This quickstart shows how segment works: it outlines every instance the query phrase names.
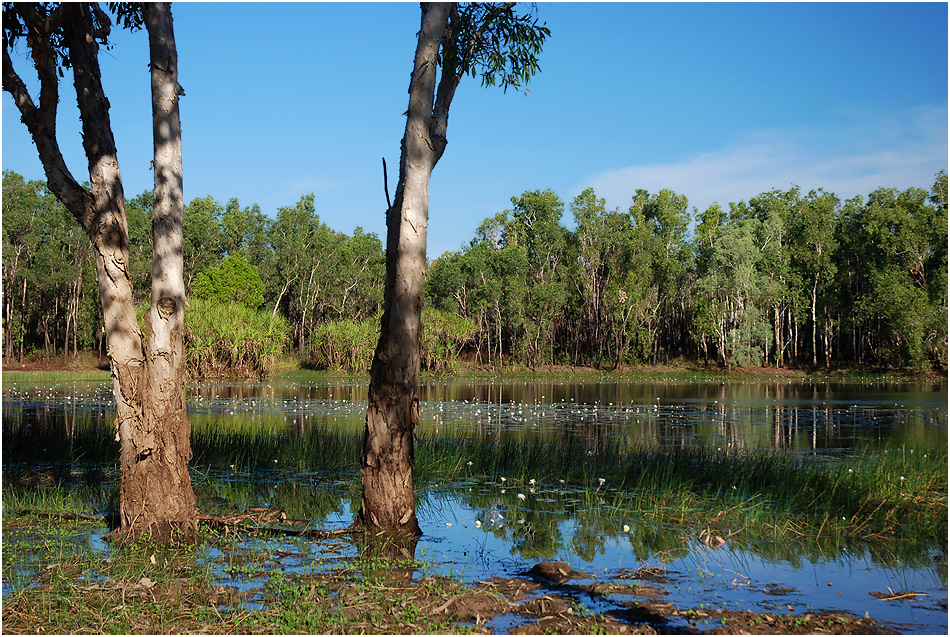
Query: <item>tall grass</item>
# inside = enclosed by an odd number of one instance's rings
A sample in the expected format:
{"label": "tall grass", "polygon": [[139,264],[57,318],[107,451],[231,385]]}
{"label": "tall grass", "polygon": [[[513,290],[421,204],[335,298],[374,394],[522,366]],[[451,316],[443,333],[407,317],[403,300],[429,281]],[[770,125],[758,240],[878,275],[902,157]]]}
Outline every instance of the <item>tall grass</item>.
{"label": "tall grass", "polygon": [[[312,365],[325,370],[348,372],[363,372],[370,369],[375,348],[379,338],[380,316],[358,322],[347,319],[325,323],[316,327],[311,338]],[[473,337],[478,327],[470,320],[448,312],[425,308],[421,318],[420,350],[422,369],[440,373],[459,371],[459,352]]]}
{"label": "tall grass", "polygon": [[[472,433],[456,437],[419,436],[415,448],[415,488],[423,494],[434,484],[498,484],[505,476],[513,498],[517,489],[526,492],[532,478],[538,489],[570,488],[588,494],[608,514],[645,524],[711,528],[720,536],[737,533],[743,541],[809,542],[818,547],[823,542],[858,541],[881,546],[945,546],[948,532],[948,472],[946,451],[913,451],[896,447],[829,460],[768,450],[732,450],[698,446],[592,445],[587,438],[575,435],[560,443],[501,441],[489,434]],[[209,469],[226,470],[232,465],[252,482],[267,480],[273,485],[293,482],[288,476],[306,472],[327,477],[333,483],[358,484],[362,437],[359,430],[343,431],[314,426],[288,433],[286,419],[275,418],[231,428],[222,427],[220,422],[197,422],[192,432],[193,470],[197,476]],[[113,473],[117,452],[109,431],[91,422],[68,431],[53,428],[39,432],[30,426],[4,427],[4,490],[35,487],[37,478],[74,487],[93,482],[97,465]],[[43,436],[43,449],[36,447],[37,433]],[[36,466],[47,465],[37,477]]]}
{"label": "tall grass", "polygon": [[240,304],[224,304],[198,299],[191,299],[185,317],[187,366],[192,376],[205,377],[231,376],[261,377],[271,370],[285,350],[289,341],[290,330],[286,320],[282,316],[268,312],[249,309]]}
{"label": "tall grass", "polygon": [[320,368],[332,371],[364,371],[369,369],[372,361],[373,352],[379,336],[379,318],[374,318],[358,322],[347,319],[320,324],[315,329],[311,337],[313,364]]}
{"label": "tall grass", "polygon": [[11,371],[3,370],[2,375],[3,382],[59,382],[89,380],[96,381],[104,381],[109,379],[111,375],[110,370],[94,369],[86,369],[82,370],[49,370]]}

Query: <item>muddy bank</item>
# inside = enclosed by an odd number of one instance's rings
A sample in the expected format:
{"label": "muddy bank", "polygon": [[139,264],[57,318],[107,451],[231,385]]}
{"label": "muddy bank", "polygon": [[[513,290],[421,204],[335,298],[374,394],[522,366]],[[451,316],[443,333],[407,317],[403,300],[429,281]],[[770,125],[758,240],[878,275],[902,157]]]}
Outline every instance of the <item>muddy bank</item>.
{"label": "muddy bank", "polygon": [[[265,587],[242,589],[232,586],[216,586],[204,580],[183,576],[180,564],[177,575],[149,574],[84,581],[79,572],[70,564],[51,564],[42,571],[32,587],[4,597],[3,616],[5,633],[210,633],[227,634],[263,633],[360,634],[364,633],[597,634],[897,634],[899,630],[880,624],[872,618],[825,610],[802,612],[768,613],[707,608],[680,608],[664,601],[663,590],[646,581],[614,580],[592,585],[557,584],[537,577],[495,578],[469,586],[437,576],[417,578],[398,570],[355,578],[345,569],[321,575],[272,578]],[[594,613],[579,599],[603,600],[618,594],[629,596],[631,588],[638,588],[632,600],[612,602],[613,609]]]}

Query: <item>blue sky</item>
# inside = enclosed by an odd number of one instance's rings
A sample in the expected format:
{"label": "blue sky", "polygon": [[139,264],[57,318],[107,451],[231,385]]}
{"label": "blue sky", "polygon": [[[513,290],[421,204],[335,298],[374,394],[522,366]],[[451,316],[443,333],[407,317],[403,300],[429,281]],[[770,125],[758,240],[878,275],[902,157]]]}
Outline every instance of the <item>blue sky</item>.
{"label": "blue sky", "polygon": [[[541,72],[528,86],[529,94],[483,87],[473,78],[464,79],[451,108],[447,150],[434,172],[430,191],[429,258],[467,243],[482,220],[511,206],[510,198],[527,190],[551,188],[567,203],[589,185],[613,207],[626,209],[635,190],[673,189],[701,211],[716,200],[724,206],[774,188],[825,188],[844,199],[882,187],[928,187],[948,162],[948,9],[945,3],[661,4],[540,2],[536,10],[552,32],[541,56]],[[318,215],[332,228],[350,234],[356,225],[385,237],[381,157],[386,157],[394,190],[419,9],[412,3],[174,3],[173,10],[179,54],[186,200],[210,194],[223,203],[236,196],[244,206],[257,203],[268,216],[314,191]],[[102,65],[127,198],[152,187],[147,35],[117,31],[112,50],[103,54]],[[44,178],[35,150],[9,94],[3,92],[2,166],[33,179]],[[70,76],[61,90],[60,121],[61,147],[76,178],[87,179]],[[35,77],[22,45],[13,63],[22,78]]]}

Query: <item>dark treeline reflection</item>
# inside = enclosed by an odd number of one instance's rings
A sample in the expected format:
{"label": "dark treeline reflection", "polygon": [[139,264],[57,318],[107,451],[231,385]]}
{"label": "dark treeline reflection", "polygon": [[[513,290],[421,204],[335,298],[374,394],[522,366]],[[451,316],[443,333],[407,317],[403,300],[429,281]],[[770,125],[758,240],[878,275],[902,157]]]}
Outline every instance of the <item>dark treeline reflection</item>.
{"label": "dark treeline reflection", "polygon": [[[947,446],[947,386],[937,383],[759,381],[755,382],[618,379],[581,381],[569,378],[563,380],[515,379],[472,381],[431,381],[420,388],[423,409],[418,437],[445,439],[489,438],[498,442],[559,443],[569,438],[597,448],[608,446],[654,445],[671,446],[700,444],[735,449],[768,448],[793,451],[847,452],[892,447],[945,450]],[[267,434],[276,446],[282,437],[302,437],[312,430],[341,432],[358,437],[362,429],[366,405],[366,388],[361,379],[328,379],[312,383],[285,382],[200,384],[189,388],[189,412],[197,442],[208,436]],[[3,394],[3,462],[22,459],[46,462],[111,462],[115,459],[114,408],[107,385],[73,383],[69,385],[36,387],[8,383]],[[210,460],[196,454],[196,463]]]}

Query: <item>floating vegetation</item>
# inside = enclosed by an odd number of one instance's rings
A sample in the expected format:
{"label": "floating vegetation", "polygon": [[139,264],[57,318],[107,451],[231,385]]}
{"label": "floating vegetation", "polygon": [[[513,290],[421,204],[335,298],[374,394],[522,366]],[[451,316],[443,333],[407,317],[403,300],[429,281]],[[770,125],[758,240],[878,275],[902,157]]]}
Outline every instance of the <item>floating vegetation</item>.
{"label": "floating vegetation", "polygon": [[[606,562],[633,569],[683,570],[693,561],[713,559],[742,574],[745,560],[797,569],[854,569],[896,573],[864,591],[922,591],[928,596],[902,604],[929,604],[934,597],[932,578],[946,585],[947,471],[945,390],[870,383],[845,384],[707,383],[662,377],[624,383],[603,379],[491,377],[474,384],[433,378],[421,388],[422,416],[416,439],[415,478],[419,516],[426,534],[419,546],[441,575],[482,580],[500,572],[522,572],[525,563],[558,559],[590,574]],[[247,509],[266,508],[312,529],[339,530],[351,522],[360,500],[359,456],[365,412],[365,378],[296,373],[269,383],[202,383],[188,388],[193,450],[192,477],[202,513],[228,516]],[[17,588],[31,581],[47,547],[64,554],[74,549],[102,553],[104,544],[89,532],[99,516],[101,532],[116,504],[117,458],[110,387],[80,382],[51,384],[3,384],[3,535],[23,542],[24,568],[8,568],[5,544],[5,586]],[[310,568],[317,556],[281,557],[286,545],[247,539],[232,545],[265,561],[253,569],[231,552],[200,557],[217,580],[237,588],[244,613],[272,608],[300,583],[295,574]],[[61,540],[24,530],[28,526],[55,522],[79,524],[79,533]],[[708,574],[700,570],[664,585],[673,594],[689,597],[697,577],[706,596]],[[294,576],[280,583],[270,579],[277,566]],[[352,555],[352,547],[338,546],[338,555]],[[723,575],[713,564],[702,562],[702,568]],[[126,582],[128,594],[140,580]]]}

